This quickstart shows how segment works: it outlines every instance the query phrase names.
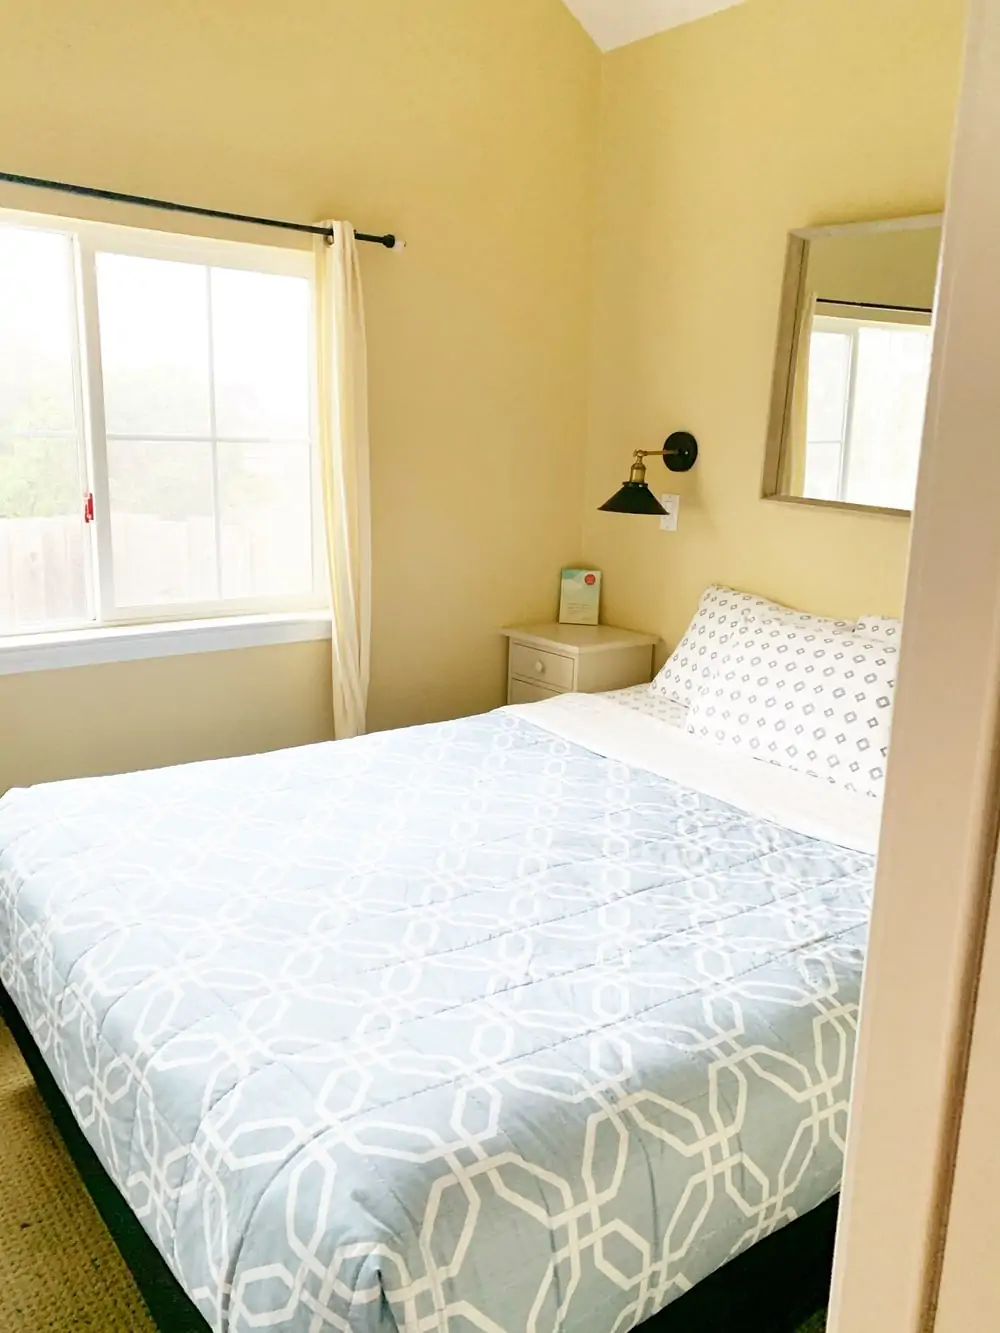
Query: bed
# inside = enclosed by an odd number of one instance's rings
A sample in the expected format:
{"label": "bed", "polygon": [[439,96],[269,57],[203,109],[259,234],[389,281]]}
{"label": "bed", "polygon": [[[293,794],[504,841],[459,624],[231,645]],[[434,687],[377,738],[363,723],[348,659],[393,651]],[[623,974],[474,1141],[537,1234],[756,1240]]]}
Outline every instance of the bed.
{"label": "bed", "polygon": [[683,712],[641,689],[608,696],[569,696],[453,722],[275,754],[26,789],[0,799],[0,975],[16,1033],[88,1176],[115,1185],[204,1326],[227,1333],[265,1326],[300,1333],[331,1329],[615,1333],[654,1318],[651,1329],[720,1327],[719,1314],[752,1292],[773,1298],[774,1317],[747,1310],[760,1329],[807,1315],[827,1272],[841,1169],[878,818],[870,799],[747,759],[720,756],[682,731]]}

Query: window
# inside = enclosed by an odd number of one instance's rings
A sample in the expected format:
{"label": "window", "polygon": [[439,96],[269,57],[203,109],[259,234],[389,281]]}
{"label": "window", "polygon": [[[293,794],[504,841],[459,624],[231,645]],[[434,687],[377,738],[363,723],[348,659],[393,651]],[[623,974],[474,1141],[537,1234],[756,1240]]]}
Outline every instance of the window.
{"label": "window", "polygon": [[902,509],[913,508],[930,373],[932,328],[926,323],[904,323],[821,316],[814,319],[810,345],[805,485],[802,492],[810,497]]}
{"label": "window", "polygon": [[0,634],[310,608],[321,605],[324,579],[317,511],[314,438],[312,261],[309,252],[165,236],[155,233],[0,215]]}

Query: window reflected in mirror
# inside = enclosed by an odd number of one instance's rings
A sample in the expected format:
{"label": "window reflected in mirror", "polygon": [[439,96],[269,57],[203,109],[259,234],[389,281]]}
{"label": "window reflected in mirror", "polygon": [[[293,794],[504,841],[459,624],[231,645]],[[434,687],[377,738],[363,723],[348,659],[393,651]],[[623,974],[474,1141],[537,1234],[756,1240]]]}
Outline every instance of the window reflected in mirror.
{"label": "window reflected in mirror", "polygon": [[764,484],[764,496],[906,512],[913,506],[930,376],[933,310],[941,237],[939,217],[794,232],[790,239]]}

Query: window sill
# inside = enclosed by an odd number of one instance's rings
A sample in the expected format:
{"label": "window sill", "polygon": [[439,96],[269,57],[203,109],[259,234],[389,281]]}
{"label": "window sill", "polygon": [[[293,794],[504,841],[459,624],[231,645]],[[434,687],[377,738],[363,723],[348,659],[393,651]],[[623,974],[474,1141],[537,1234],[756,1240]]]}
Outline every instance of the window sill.
{"label": "window sill", "polygon": [[330,612],[310,611],[200,620],[181,621],[14,636],[0,636],[0,676],[102,664],[329,639],[331,635]]}

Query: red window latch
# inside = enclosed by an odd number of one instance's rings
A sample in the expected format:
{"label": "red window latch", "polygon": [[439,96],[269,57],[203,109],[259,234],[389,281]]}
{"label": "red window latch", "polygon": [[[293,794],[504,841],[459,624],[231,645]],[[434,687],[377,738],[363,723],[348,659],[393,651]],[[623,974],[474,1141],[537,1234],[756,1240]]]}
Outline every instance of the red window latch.
{"label": "red window latch", "polygon": [[88,493],[84,498],[84,512],[83,516],[85,524],[94,522],[95,515],[94,510],[94,498],[93,493]]}

